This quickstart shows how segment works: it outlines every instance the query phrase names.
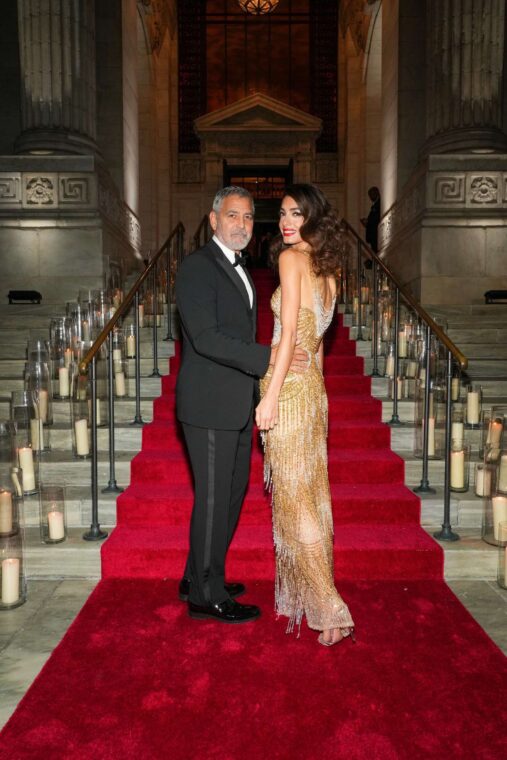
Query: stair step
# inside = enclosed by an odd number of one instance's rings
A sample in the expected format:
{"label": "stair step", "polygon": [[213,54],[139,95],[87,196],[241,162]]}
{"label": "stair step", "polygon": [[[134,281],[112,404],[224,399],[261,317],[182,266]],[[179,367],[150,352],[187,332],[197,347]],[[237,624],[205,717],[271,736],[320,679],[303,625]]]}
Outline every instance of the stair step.
{"label": "stair step", "polygon": [[[339,527],[335,534],[334,545],[334,570],[337,581],[344,580],[405,579],[436,580],[442,578],[443,554],[442,548],[418,526],[397,526],[396,530],[384,525],[354,526]],[[156,531],[149,528],[129,528],[121,526],[115,529],[102,548],[103,578],[128,577],[179,578],[185,565],[188,547],[188,530],[182,527],[160,528]],[[256,527],[251,525],[244,529],[240,525],[228,553],[228,570],[231,576],[271,580],[274,576],[273,542],[271,526]]]}

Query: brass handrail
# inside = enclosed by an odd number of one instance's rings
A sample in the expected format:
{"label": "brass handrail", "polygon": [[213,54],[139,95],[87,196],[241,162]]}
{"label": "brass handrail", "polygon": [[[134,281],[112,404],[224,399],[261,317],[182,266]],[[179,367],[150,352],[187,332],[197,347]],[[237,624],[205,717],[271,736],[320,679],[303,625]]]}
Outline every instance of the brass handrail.
{"label": "brass handrail", "polygon": [[466,369],[468,365],[468,359],[457,347],[447,335],[443,329],[437,324],[417,300],[406,290],[397,277],[375,252],[371,248],[358,234],[354,228],[348,223],[346,219],[342,219],[341,224],[362,246],[367,255],[376,263],[395,285],[405,302],[410,305],[419,316],[429,327],[443,345],[448,349],[459,364],[462,369]]}
{"label": "brass handrail", "polygon": [[156,254],[139,276],[130,290],[123,300],[119,307],[100,333],[89,350],[79,364],[79,370],[81,374],[86,373],[89,365],[92,361],[109,335],[120,320],[125,316],[142,284],[153,270],[162,256],[167,250],[173,239],[179,234],[184,235],[185,229],[183,224],[179,222],[172,231],[164,243]]}

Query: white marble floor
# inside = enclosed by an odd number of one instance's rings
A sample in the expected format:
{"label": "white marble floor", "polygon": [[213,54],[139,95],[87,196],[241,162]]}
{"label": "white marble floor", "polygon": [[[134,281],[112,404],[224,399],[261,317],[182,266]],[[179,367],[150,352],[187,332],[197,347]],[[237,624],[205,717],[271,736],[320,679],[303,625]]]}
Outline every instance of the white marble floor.
{"label": "white marble floor", "polygon": [[[96,584],[94,580],[31,580],[27,602],[15,610],[0,613],[0,727],[4,725],[81,608]],[[449,582],[449,586],[497,645],[507,654],[507,591],[501,590],[495,582],[485,581],[462,580]]]}

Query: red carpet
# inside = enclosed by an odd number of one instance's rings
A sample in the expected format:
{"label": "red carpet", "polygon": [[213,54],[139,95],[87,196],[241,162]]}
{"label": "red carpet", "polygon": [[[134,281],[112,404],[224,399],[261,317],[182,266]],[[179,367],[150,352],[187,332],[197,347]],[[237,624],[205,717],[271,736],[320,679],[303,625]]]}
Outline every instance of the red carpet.
{"label": "red carpet", "polygon": [[[266,760],[270,758],[399,760],[425,758],[462,758],[494,760],[505,755],[504,707],[507,695],[506,660],[442,581],[442,549],[419,527],[419,501],[404,485],[403,461],[389,449],[389,428],[381,423],[381,404],[370,396],[370,383],[345,329],[339,325],[327,341],[326,379],[330,403],[330,474],[336,530],[335,555],[337,583],[352,611],[357,627],[358,644],[348,641],[329,650],[316,644],[316,634],[302,625],[301,638],[284,635],[285,623],[273,617],[273,555],[269,504],[261,485],[261,458],[257,446],[252,459],[251,484],[228,564],[228,578],[248,582],[248,601],[262,605],[263,617],[255,625],[235,626],[190,621],[175,592],[185,559],[191,495],[190,477],[174,420],[174,375],[164,380],[162,397],[155,402],[155,420],[143,430],[143,450],[132,462],[132,485],[118,498],[118,526],[102,548],[103,579],[0,736],[0,756],[14,760],[63,758]],[[273,286],[266,274],[257,274],[259,299],[266,303]],[[269,313],[263,307],[259,321],[259,338],[267,343],[271,330]]]}

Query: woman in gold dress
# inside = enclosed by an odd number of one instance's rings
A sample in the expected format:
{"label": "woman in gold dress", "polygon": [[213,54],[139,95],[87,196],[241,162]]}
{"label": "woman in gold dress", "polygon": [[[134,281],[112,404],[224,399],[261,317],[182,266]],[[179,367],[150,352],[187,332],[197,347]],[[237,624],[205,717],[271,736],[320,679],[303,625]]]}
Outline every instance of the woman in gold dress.
{"label": "woman in gold dress", "polygon": [[[340,238],[338,218],[319,189],[310,184],[297,184],[288,188],[280,206],[280,234],[272,248],[273,259],[278,265],[280,284],[271,299],[274,322],[273,345],[279,344],[275,362],[261,382],[261,400],[256,410],[256,422],[263,436],[266,480],[272,489],[274,542],[276,554],[276,612],[289,618],[288,632],[306,616],[308,627],[320,631],[318,642],[329,647],[350,635],[353,640],[354,624],[347,606],[335,588],[333,573],[333,522],[327,464],[327,399],[323,378],[323,336],[332,319],[336,297],[335,274],[338,264]],[[308,368],[302,373],[293,373],[289,368],[296,341],[308,351]]]}

